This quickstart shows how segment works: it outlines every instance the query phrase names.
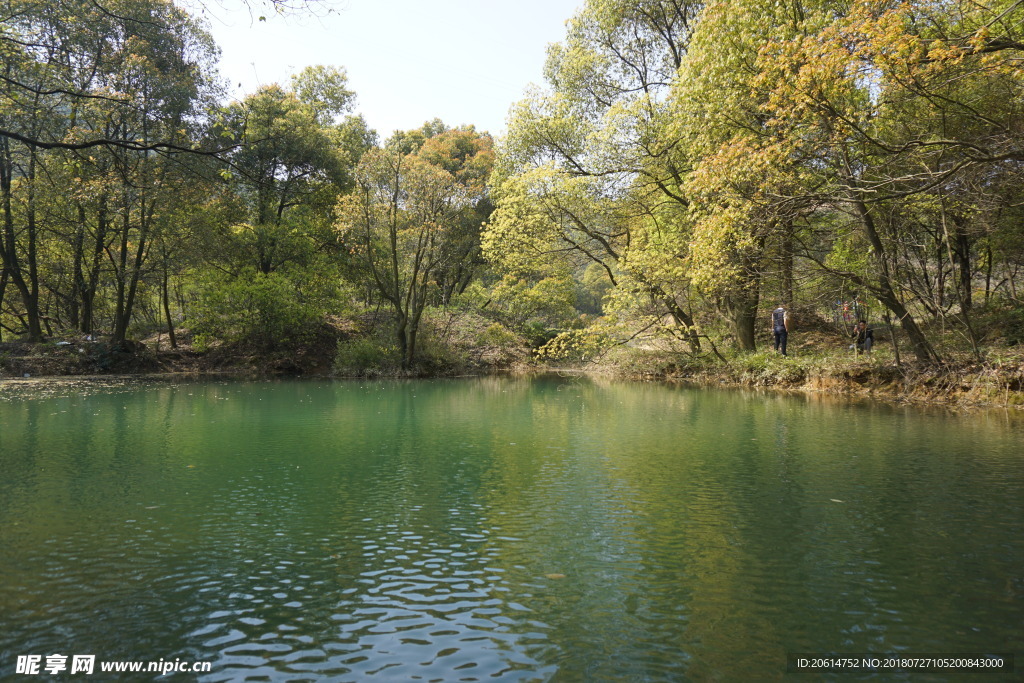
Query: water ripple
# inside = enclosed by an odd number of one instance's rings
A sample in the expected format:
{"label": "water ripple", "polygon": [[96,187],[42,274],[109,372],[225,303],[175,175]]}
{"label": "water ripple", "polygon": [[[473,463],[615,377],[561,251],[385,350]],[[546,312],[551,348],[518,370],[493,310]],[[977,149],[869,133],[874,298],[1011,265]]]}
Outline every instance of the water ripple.
{"label": "water ripple", "polygon": [[[2,416],[0,499],[0,651],[20,653],[90,652],[105,660],[178,658],[213,662],[210,680],[759,680],[778,676],[787,652],[1023,649],[1024,477],[1017,430],[912,416],[632,385],[599,386],[571,380],[484,380],[455,386],[447,383],[299,383],[183,385],[105,396],[89,396],[88,405],[19,404]],[[851,455],[849,435],[820,427],[843,423],[859,436],[860,450]]]}

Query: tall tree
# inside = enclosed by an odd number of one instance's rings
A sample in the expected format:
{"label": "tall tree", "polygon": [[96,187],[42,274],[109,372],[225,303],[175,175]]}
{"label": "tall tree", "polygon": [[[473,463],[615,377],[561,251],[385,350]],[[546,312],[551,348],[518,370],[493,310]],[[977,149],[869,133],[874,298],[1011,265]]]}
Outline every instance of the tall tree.
{"label": "tall tree", "polygon": [[778,199],[799,173],[798,154],[776,138],[770,118],[764,114],[769,92],[758,80],[758,55],[764,44],[803,36],[823,15],[807,12],[808,3],[755,1],[709,4],[702,15],[670,97],[671,123],[666,129],[693,164],[680,189],[689,202],[688,220],[679,222],[679,239],[690,241],[685,267],[698,288],[719,305],[741,350],[754,350],[757,317],[768,263],[765,255],[773,249],[782,255],[786,269],[794,219],[804,206]]}
{"label": "tall tree", "polygon": [[[121,188],[145,186],[151,179],[135,176],[131,168],[157,156],[140,150],[157,150],[151,143],[157,139],[188,145],[189,131],[197,121],[200,100],[209,90],[214,48],[208,36],[180,10],[164,2],[111,2],[105,5],[67,0],[54,3],[12,0],[4,8],[9,20],[0,36],[0,49],[5,57],[3,78],[0,82],[0,109],[4,114],[4,129],[0,136],[0,192],[5,207],[3,243],[0,252],[10,277],[22,294],[29,338],[40,340],[38,249],[41,232],[48,227],[40,223],[41,174],[52,180],[70,166],[103,165],[97,158],[109,158],[108,170],[119,176]],[[127,280],[122,301],[130,311],[133,287]],[[89,299],[89,287],[82,276],[77,280],[80,295]],[[81,160],[69,155],[74,150],[90,150]],[[127,144],[99,143],[115,137]],[[100,201],[102,213],[114,206]],[[98,222],[108,225],[106,214]]]}
{"label": "tall tree", "polygon": [[484,263],[481,248],[482,227],[491,215],[494,207],[490,196],[489,183],[495,160],[494,143],[489,134],[477,132],[473,127],[442,131],[426,138],[417,151],[417,156],[435,166],[442,168],[452,176],[465,193],[465,202],[440,245],[441,256],[436,274],[440,302],[445,305],[449,304],[453,296],[463,292]]}
{"label": "tall tree", "polygon": [[496,187],[497,209],[487,237],[493,254],[508,253],[516,243],[528,244],[535,252],[593,262],[601,266],[611,279],[645,293],[684,330],[692,348],[699,348],[697,329],[685,297],[686,281],[680,281],[678,267],[647,268],[637,244],[659,240],[667,224],[677,221],[688,205],[679,188],[689,163],[663,134],[666,96],[683,60],[702,2],[633,1],[589,1],[570,22],[566,42],[550,47],[545,73],[551,89],[534,93],[514,108]]}
{"label": "tall tree", "polygon": [[395,317],[395,334],[403,368],[411,368],[416,359],[417,341],[423,311],[438,289],[438,281],[452,278],[456,261],[463,254],[467,235],[478,234],[483,217],[480,212],[491,162],[489,136],[466,130],[443,132],[418,144],[411,144],[419,135],[398,134],[383,148],[369,150],[357,168],[355,191],[341,199],[338,210],[340,235],[380,297],[389,304]]}
{"label": "tall tree", "polygon": [[324,228],[328,225],[327,217],[338,193],[351,186],[351,169],[375,138],[360,116],[344,116],[350,109],[353,99],[343,71],[311,66],[294,78],[294,91],[277,85],[266,86],[244,100],[231,105],[225,110],[221,124],[225,142],[237,146],[228,157],[231,165],[227,175],[244,208],[244,218],[232,226],[229,242],[236,244],[233,252],[246,255],[250,266],[260,273],[269,274],[286,263],[299,259],[311,249],[310,240],[325,239],[310,233],[303,215],[307,207],[318,206]]}
{"label": "tall tree", "polygon": [[[140,20],[132,13],[133,0],[6,0],[0,8],[0,26],[9,30],[0,30],[0,55],[6,65],[26,52],[54,55],[54,48],[68,47],[68,41],[55,40],[40,29],[40,21],[67,25],[78,31],[80,19],[87,16],[95,28],[107,21]],[[32,130],[10,124],[10,120],[0,119],[0,136],[37,149],[77,150],[116,147],[134,151],[157,150],[207,154],[212,151],[190,141],[163,139],[141,141],[115,131],[92,128],[69,140],[49,130]],[[85,88],[76,74],[53,70],[44,86],[32,79],[22,79],[9,72],[0,78],[6,87],[6,97],[12,101],[43,97],[53,111],[69,110],[86,105],[98,96],[128,109],[135,105],[129,97],[100,94]],[[256,18],[256,12],[268,10],[277,14],[311,13],[315,14],[335,12],[335,0],[239,0]],[[102,59],[103,42],[89,36],[74,49],[65,49],[64,56],[87,74],[93,56]],[[212,13],[209,4],[200,0],[188,5],[202,14]],[[142,22],[159,26],[158,12]],[[260,21],[266,21],[266,14],[257,16]],[[33,40],[25,40],[25,35],[31,35]]]}
{"label": "tall tree", "polygon": [[[941,288],[952,287],[962,325],[974,336],[970,322],[972,275],[970,260],[972,235],[968,227],[989,195],[1008,178],[1017,178],[1024,151],[1020,135],[1021,80],[1019,76],[1020,24],[1024,10],[1017,2],[949,3],[896,2],[883,5],[859,0],[843,5],[824,3],[815,11],[816,25],[804,20],[804,35],[769,42],[758,52],[756,82],[768,95],[762,114],[772,123],[775,143],[791,158],[800,154],[803,178],[789,194],[841,213],[857,228],[870,266],[864,271],[841,270],[842,275],[870,292],[899,319],[919,359],[934,360],[939,356],[920,324],[914,308],[929,308],[923,292],[913,286],[913,251],[905,247],[933,235],[937,259],[916,271],[925,278],[946,271],[958,274],[941,283]],[[970,182],[971,177],[986,177],[982,184]]]}

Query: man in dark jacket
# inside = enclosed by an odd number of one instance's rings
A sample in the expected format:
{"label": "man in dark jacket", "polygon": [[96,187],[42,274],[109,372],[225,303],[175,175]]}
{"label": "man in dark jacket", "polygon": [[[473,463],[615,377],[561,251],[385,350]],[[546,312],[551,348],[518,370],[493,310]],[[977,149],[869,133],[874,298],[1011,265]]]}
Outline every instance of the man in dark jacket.
{"label": "man in dark jacket", "polygon": [[789,326],[789,313],[781,303],[771,314],[771,329],[774,336],[774,349],[781,352],[783,356],[787,356],[787,346]]}
{"label": "man in dark jacket", "polygon": [[855,338],[855,343],[853,346],[856,350],[858,355],[865,352],[870,354],[873,343],[873,330],[867,326],[866,321],[862,319],[858,323],[851,336]]}

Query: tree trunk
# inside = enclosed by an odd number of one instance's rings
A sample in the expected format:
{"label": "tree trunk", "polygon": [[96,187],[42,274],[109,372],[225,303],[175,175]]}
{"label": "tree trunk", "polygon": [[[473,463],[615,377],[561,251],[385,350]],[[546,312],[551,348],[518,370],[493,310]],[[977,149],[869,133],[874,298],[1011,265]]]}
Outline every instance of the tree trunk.
{"label": "tree trunk", "polygon": [[[3,205],[3,235],[0,239],[0,255],[2,259],[5,273],[13,283],[21,296],[25,310],[25,324],[29,333],[29,341],[36,342],[42,341],[42,331],[40,323],[38,307],[38,284],[34,287],[30,284],[32,268],[27,273],[19,256],[19,246],[14,226],[12,199],[14,164],[8,141],[3,138],[2,147],[3,157],[0,161],[0,199]],[[35,252],[34,247],[28,251],[29,258],[34,258]],[[31,230],[27,236],[30,241],[35,238]]]}
{"label": "tree trunk", "polygon": [[169,276],[167,259],[167,255],[164,254],[162,285],[162,301],[165,318],[167,324],[170,347],[172,349],[177,349],[177,345],[174,326],[170,308],[169,285]]}
{"label": "tree trunk", "polygon": [[856,199],[851,202],[855,209],[863,231],[872,247],[870,255],[878,273],[877,283],[872,289],[881,302],[895,315],[907,333],[916,357],[924,362],[939,362],[939,357],[916,322],[897,295],[891,279],[887,253],[875,226],[874,220],[866,204],[861,199]]}
{"label": "tree trunk", "polygon": [[886,289],[876,293],[881,302],[900,322],[904,330],[907,334],[915,355],[920,360],[929,362],[940,360],[921,329],[907,309],[892,291],[886,282]]}
{"label": "tree trunk", "polygon": [[757,269],[755,259],[764,247],[764,240],[760,239],[754,252],[743,256],[741,265],[743,274],[742,279],[733,290],[725,296],[725,306],[731,327],[739,349],[743,351],[756,351],[756,340],[755,335],[758,309],[760,301],[760,274]]}
{"label": "tree trunk", "polygon": [[15,231],[12,203],[13,182],[16,170],[15,160],[10,138],[0,136],[0,200],[3,206],[3,235],[0,239],[0,258],[9,277],[21,296],[25,310],[25,321],[30,342],[40,342],[43,338],[38,303],[38,277],[36,265],[36,246],[34,194],[33,190],[36,158],[34,150],[29,150],[29,165],[27,171],[20,169],[28,189],[25,263],[20,259],[18,239]]}
{"label": "tree trunk", "polygon": [[118,258],[117,296],[115,314],[115,323],[112,341],[116,343],[125,341],[133,310],[138,286],[148,249],[148,238],[153,206],[146,207],[145,195],[139,199],[138,222],[138,229],[135,235],[134,253],[132,253],[131,234],[131,205],[128,196],[125,200],[122,230],[120,237],[120,251]]}
{"label": "tree trunk", "polygon": [[696,327],[692,318],[676,301],[674,297],[672,297],[659,288],[657,288],[660,295],[660,299],[672,316],[676,324],[684,328],[686,337],[686,341],[690,348],[691,353],[698,353],[702,349]]}
{"label": "tree trunk", "polygon": [[695,324],[692,317],[679,305],[675,298],[658,285],[650,282],[638,273],[635,277],[638,282],[646,287],[648,292],[654,300],[661,303],[672,317],[675,323],[683,327],[686,335],[686,340],[692,353],[697,353],[702,349]]}
{"label": "tree trunk", "polygon": [[[131,318],[144,262],[146,258],[148,244],[147,239],[148,230],[144,227],[139,230],[138,243],[134,256],[122,318],[125,324],[117,341],[124,341],[127,333],[128,322]],[[148,219],[142,219],[143,226],[148,225]]]}
{"label": "tree trunk", "polygon": [[109,225],[108,208],[108,198],[104,193],[100,196],[97,214],[97,230],[91,255],[92,261],[85,288],[82,298],[82,313],[81,332],[87,335],[95,335],[95,322],[94,318],[95,298],[99,283],[100,271],[106,246],[106,237]]}
{"label": "tree trunk", "polygon": [[782,238],[781,249],[781,273],[782,295],[783,299],[787,306],[793,307],[794,301],[794,287],[793,270],[794,258],[793,225],[791,219],[784,227],[785,231]]}
{"label": "tree trunk", "polygon": [[407,360],[408,340],[406,334],[408,321],[400,309],[397,310],[398,319],[395,332],[399,347],[399,353],[401,361],[401,365],[403,369],[407,369]]}
{"label": "tree trunk", "polygon": [[[0,261],[0,313],[2,313],[4,297],[6,291],[9,275],[6,266]],[[0,328],[0,342],[2,342],[2,328]]]}
{"label": "tree trunk", "polygon": [[407,370],[413,367],[415,359],[417,337],[418,335],[418,326],[413,326],[408,329],[408,339],[407,356],[403,361],[403,368]]}
{"label": "tree trunk", "polygon": [[125,340],[127,325],[125,313],[125,307],[127,292],[127,266],[129,245],[130,221],[130,203],[126,196],[122,207],[120,239],[116,258],[112,258],[115,268],[115,278],[116,282],[115,299],[114,324],[111,342],[117,343]]}
{"label": "tree trunk", "polygon": [[962,311],[966,316],[973,307],[973,296],[972,292],[973,272],[971,261],[971,242],[962,225],[958,219],[955,223],[955,239],[954,252],[959,272],[959,282]]}
{"label": "tree trunk", "polygon": [[40,342],[44,339],[41,316],[39,309],[39,288],[37,251],[38,243],[38,234],[35,195],[36,158],[34,151],[30,157],[27,179],[28,192],[26,210],[26,231],[27,241],[26,248],[28,275],[27,290],[24,297],[28,322],[29,342]]}
{"label": "tree trunk", "polygon": [[86,214],[85,207],[79,202],[76,209],[78,218],[72,243],[72,272],[73,282],[68,303],[69,325],[76,330],[81,330],[81,317],[82,301],[86,287],[83,265],[84,259],[84,243],[86,227]]}
{"label": "tree trunk", "polygon": [[891,338],[893,344],[894,358],[896,366],[898,367],[902,366],[899,344],[896,332],[892,325],[891,312],[886,308],[885,315],[885,319]]}
{"label": "tree trunk", "polygon": [[991,285],[993,270],[993,253],[990,245],[986,245],[985,287],[984,305],[987,306],[990,300],[991,294]]}
{"label": "tree trunk", "polygon": [[952,244],[944,212],[943,213],[943,234],[951,267],[959,267],[959,277],[956,281],[956,293],[959,301],[964,324],[967,329],[976,360],[981,361],[981,354],[978,337],[971,322],[971,267],[969,261],[970,247],[959,223],[954,218],[954,223],[957,227],[956,234],[956,245]]}
{"label": "tree trunk", "polygon": [[747,298],[736,296],[729,296],[726,301],[726,309],[730,325],[739,349],[743,351],[755,351],[756,347],[755,330],[756,332],[757,310],[759,301],[757,297]]}

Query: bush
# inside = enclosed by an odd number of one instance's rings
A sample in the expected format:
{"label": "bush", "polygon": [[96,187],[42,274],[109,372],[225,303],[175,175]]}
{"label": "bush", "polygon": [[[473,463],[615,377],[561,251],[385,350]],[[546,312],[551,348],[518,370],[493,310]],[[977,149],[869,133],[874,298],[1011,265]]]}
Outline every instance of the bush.
{"label": "bush", "polygon": [[192,310],[189,321],[194,332],[197,346],[202,348],[215,339],[234,344],[243,342],[265,348],[293,344],[309,337],[316,329],[326,312],[320,291],[311,296],[302,286],[279,272],[269,274],[257,273],[228,280],[210,280],[201,284],[198,301]]}
{"label": "bush", "polygon": [[543,321],[532,321],[522,326],[522,332],[528,343],[531,348],[538,349],[544,346],[553,340],[559,335],[561,331],[557,329],[551,329]]}
{"label": "bush", "polygon": [[780,384],[797,384],[803,382],[807,375],[806,360],[782,356],[772,351],[763,351],[751,353],[739,353],[732,362],[739,373],[740,381],[756,385],[765,386]]}
{"label": "bush", "polygon": [[1000,330],[1007,345],[1018,345],[1024,343],[1024,306],[1015,305],[1017,306],[1008,306],[999,310],[992,316],[992,320],[997,330]]}
{"label": "bush", "polygon": [[378,340],[371,337],[356,337],[338,342],[333,368],[334,373],[343,376],[370,376],[393,373],[400,365],[399,352],[396,345],[387,345]]}
{"label": "bush", "polygon": [[429,309],[426,313],[421,328],[418,354],[429,371],[447,373],[463,373],[477,371],[484,367],[505,367],[529,357],[524,339],[501,323],[491,321],[475,312],[452,309]]}
{"label": "bush", "polygon": [[600,355],[614,344],[613,340],[606,334],[599,330],[591,329],[569,329],[558,334],[537,350],[537,356],[555,359],[564,359],[584,361]]}
{"label": "bush", "polygon": [[480,346],[491,346],[502,347],[519,343],[519,339],[516,334],[499,323],[495,322],[490,325],[484,330],[477,335],[476,343]]}

